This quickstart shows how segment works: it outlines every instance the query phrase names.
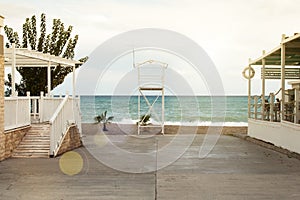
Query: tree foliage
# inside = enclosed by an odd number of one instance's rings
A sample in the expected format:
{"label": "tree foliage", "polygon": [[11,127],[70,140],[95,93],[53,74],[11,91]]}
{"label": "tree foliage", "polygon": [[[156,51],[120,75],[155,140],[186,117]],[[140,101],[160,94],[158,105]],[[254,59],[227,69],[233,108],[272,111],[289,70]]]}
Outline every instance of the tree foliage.
{"label": "tree foliage", "polygon": [[[9,42],[10,43],[5,46],[9,46],[13,43],[15,43],[16,47],[28,48],[32,50],[36,50],[40,52],[47,53],[57,56],[61,56],[64,58],[73,59],[75,54],[74,52],[78,39],[78,35],[75,35],[72,39],[71,35],[73,27],[71,26],[65,27],[64,23],[62,23],[60,19],[54,19],[52,27],[52,33],[48,34],[46,32],[46,15],[41,13],[40,21],[39,36],[38,38],[36,16],[34,15],[30,18],[26,18],[25,22],[23,25],[22,44],[21,46],[18,34],[11,28],[7,26],[4,27],[5,32]],[[16,87],[19,94],[26,94],[26,91],[30,91],[31,95],[39,95],[40,91],[47,91],[47,67],[18,67],[17,69],[20,74],[22,78],[20,83],[24,87]],[[54,88],[63,82],[65,77],[72,71],[72,67],[63,67],[59,65],[51,68],[51,88]],[[86,61],[87,57],[80,59],[80,61]],[[9,87],[8,81],[5,85]],[[80,66],[78,65],[76,68]]]}

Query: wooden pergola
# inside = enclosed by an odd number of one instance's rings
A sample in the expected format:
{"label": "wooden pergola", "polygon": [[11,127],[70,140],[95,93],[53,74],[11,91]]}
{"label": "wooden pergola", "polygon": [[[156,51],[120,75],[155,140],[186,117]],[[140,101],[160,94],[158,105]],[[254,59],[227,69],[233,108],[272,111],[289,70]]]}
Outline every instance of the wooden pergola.
{"label": "wooden pergola", "polygon": [[11,67],[12,79],[12,96],[16,96],[15,79],[16,67],[47,67],[47,82],[48,88],[47,92],[50,96],[51,88],[51,67],[54,67],[58,65],[65,67],[72,67],[73,71],[72,86],[72,93],[75,97],[75,68],[76,64],[81,64],[81,62],[74,60],[64,58],[32,50],[29,50],[25,48],[16,48],[14,43],[11,48],[4,48],[4,67]]}

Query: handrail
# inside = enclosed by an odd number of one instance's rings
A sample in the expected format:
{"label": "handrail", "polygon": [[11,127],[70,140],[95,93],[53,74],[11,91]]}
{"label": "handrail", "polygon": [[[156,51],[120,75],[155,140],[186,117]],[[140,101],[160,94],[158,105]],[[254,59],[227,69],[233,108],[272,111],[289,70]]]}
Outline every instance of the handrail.
{"label": "handrail", "polygon": [[61,111],[65,104],[68,100],[69,96],[67,95],[66,95],[63,100],[58,107],[49,121],[50,124],[52,124],[57,117],[58,115]]}
{"label": "handrail", "polygon": [[69,95],[66,95],[63,100],[57,108],[53,115],[49,121],[50,125],[50,155],[52,156],[56,156],[61,145],[67,132],[68,132],[68,128],[71,126],[77,126],[78,129],[81,134],[81,122],[80,109],[77,104],[77,98],[73,97],[69,97]]}
{"label": "handrail", "polygon": [[274,95],[276,96],[282,89],[281,87]]}
{"label": "handrail", "polygon": [[61,144],[63,138],[67,129],[68,111],[69,110],[70,112],[70,108],[66,108],[69,97],[70,96],[66,95],[63,100],[58,107],[49,121],[50,125],[50,155],[54,157],[57,152],[57,150]]}
{"label": "handrail", "polygon": [[77,97],[73,97],[73,104],[74,116],[75,122],[77,125],[78,130],[80,134],[80,137],[82,137],[82,133],[81,118],[80,102],[80,97],[76,98]]}

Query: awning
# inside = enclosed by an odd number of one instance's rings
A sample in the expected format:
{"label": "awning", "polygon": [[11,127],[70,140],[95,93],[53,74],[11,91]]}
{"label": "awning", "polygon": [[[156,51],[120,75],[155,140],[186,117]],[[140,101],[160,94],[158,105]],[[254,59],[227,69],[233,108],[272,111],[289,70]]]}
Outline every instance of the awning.
{"label": "awning", "polygon": [[75,68],[76,64],[83,64],[80,62],[75,60],[63,58],[59,56],[56,56],[36,51],[23,48],[15,48],[15,47],[14,43],[11,48],[4,48],[4,66],[7,67],[11,67],[12,69],[12,96],[16,96],[15,89],[15,71],[16,67],[46,67],[47,69],[47,81],[48,89],[47,94],[50,95],[51,89],[51,67],[59,65],[65,67],[72,67],[73,69],[73,90],[72,94],[75,95]]}
{"label": "awning", "polygon": [[[74,66],[77,64],[81,64],[81,62],[74,60],[64,58],[57,56],[52,55],[32,50],[30,50],[23,48],[15,48],[14,50],[15,52],[16,66],[29,67],[44,67],[48,66],[49,62],[51,66],[55,66],[59,65],[64,66]],[[7,66],[12,66],[13,58],[13,48],[5,48],[4,51],[4,56],[5,60],[4,65]]]}
{"label": "awning", "polygon": [[[293,34],[295,35],[293,36],[284,38],[281,43],[285,44],[285,65],[288,66],[300,66],[300,33]],[[276,66],[277,65],[281,66],[281,45],[280,45],[275,48],[269,52],[266,53],[260,57],[256,59],[249,62],[249,65],[263,65],[262,60],[265,59],[265,65],[272,65]]]}

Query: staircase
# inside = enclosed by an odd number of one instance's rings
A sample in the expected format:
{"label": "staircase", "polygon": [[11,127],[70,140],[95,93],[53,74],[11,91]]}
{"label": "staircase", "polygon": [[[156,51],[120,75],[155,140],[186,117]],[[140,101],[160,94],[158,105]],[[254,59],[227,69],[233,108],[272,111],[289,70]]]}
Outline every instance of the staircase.
{"label": "staircase", "polygon": [[41,123],[37,124],[33,123],[31,127],[24,137],[21,142],[18,146],[14,151],[12,157],[15,158],[42,158],[40,157],[48,158],[49,156],[50,144],[50,125],[47,123]]}

